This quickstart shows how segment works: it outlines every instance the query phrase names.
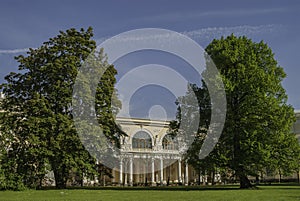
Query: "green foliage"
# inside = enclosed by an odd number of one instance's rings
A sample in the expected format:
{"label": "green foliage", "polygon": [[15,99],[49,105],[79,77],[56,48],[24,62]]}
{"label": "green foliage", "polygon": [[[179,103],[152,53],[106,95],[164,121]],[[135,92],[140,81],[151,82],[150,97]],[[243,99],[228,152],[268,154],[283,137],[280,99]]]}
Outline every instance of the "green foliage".
{"label": "green foliage", "polygon": [[297,173],[299,172],[300,164],[300,148],[299,143],[296,137],[293,133],[291,133],[286,135],[280,134],[278,135],[271,152],[270,159],[271,162],[266,166],[269,170],[273,170],[276,173],[280,175],[287,176],[291,175],[293,173]]}
{"label": "green foliage", "polygon": [[[247,177],[248,175],[257,176],[259,171],[264,171],[266,167],[274,168],[289,173],[299,167],[299,145],[294,135],[290,133],[291,127],[295,120],[293,108],[287,104],[287,96],[281,84],[286,75],[281,67],[277,64],[272,51],[266,44],[262,42],[256,43],[245,37],[237,37],[232,35],[225,38],[215,39],[207,46],[206,51],[210,56],[221,74],[226,93],[227,105],[227,112],[225,126],[217,145],[207,158],[201,161],[197,158],[198,152],[207,136],[205,120],[201,120],[200,122],[198,135],[187,155],[191,164],[197,169],[208,170],[217,168],[226,169],[233,172],[236,177],[240,179],[240,187],[245,188],[252,187]],[[209,98],[204,98],[210,93],[215,93],[208,90],[204,84],[202,89],[194,89],[199,100],[200,110],[201,118],[210,119],[210,104]]]}
{"label": "green foliage", "polygon": [[[290,135],[290,130],[295,119],[293,109],[290,105],[287,105],[287,96],[281,84],[286,75],[281,67],[277,64],[272,51],[264,42],[255,43],[245,37],[236,37],[233,34],[225,39],[215,40],[205,49],[214,61],[222,76],[225,87],[227,100],[227,108],[228,112],[224,130],[220,141],[224,146],[219,147],[224,150],[228,150],[228,167],[234,170],[241,183],[241,187],[249,187],[250,185],[246,175],[257,175],[257,170],[261,170],[274,162],[274,150],[283,157],[288,155],[286,149],[278,146],[278,143],[285,144],[295,136]],[[296,157],[291,155],[288,157]]]}
{"label": "green foliage", "polygon": [[[41,186],[45,174],[51,169],[54,173],[57,188],[65,188],[72,171],[77,171],[79,175],[97,174],[97,169],[95,165],[95,160],[85,149],[78,136],[74,125],[72,111],[72,92],[77,73],[84,61],[96,48],[95,42],[90,38],[94,35],[90,27],[86,31],[82,29],[78,31],[74,29],[70,29],[65,32],[61,31],[59,35],[50,39],[37,49],[30,49],[27,56],[18,56],[16,58],[19,63],[19,73],[11,73],[5,77],[7,83],[1,85],[6,98],[2,101],[1,108],[3,115],[1,119],[1,130],[6,147],[3,153],[2,163],[7,166],[3,169],[8,173],[4,175],[9,181],[9,173],[20,179],[24,185],[31,188],[35,188]],[[113,91],[114,87],[116,70],[111,66],[103,86],[99,90],[98,94],[99,100],[97,100],[98,107],[107,106],[106,110],[99,114],[99,118],[106,113],[111,113],[107,105],[110,105],[112,97],[107,91]],[[105,118],[100,121],[104,125],[109,126]],[[114,136],[115,133],[107,131],[106,136]],[[102,51],[98,57],[104,57]],[[103,60],[97,60],[98,63]]]}

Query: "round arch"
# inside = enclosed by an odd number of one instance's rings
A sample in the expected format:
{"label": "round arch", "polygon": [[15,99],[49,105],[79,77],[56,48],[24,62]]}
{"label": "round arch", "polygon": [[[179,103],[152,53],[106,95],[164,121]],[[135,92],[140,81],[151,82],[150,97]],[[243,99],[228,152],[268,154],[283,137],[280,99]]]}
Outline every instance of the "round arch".
{"label": "round arch", "polygon": [[163,149],[166,150],[178,150],[179,146],[178,148],[178,141],[176,137],[176,136],[169,134],[165,134],[162,138],[161,142],[162,146]]}
{"label": "round arch", "polygon": [[150,134],[144,130],[140,130],[135,133],[132,138],[132,148],[135,149],[135,148],[140,149],[152,149],[153,145],[153,140],[151,134]]}

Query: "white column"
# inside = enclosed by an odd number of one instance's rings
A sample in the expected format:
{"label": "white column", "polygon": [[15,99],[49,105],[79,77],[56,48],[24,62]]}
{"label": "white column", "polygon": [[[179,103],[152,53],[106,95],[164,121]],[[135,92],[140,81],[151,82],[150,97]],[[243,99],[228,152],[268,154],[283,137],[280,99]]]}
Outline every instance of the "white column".
{"label": "white column", "polygon": [[130,170],[129,185],[132,186],[133,186],[133,159],[131,156],[130,161]]}
{"label": "white column", "polygon": [[[128,174],[127,173],[126,174],[127,170],[125,170],[124,177],[124,185],[127,186],[127,178]],[[126,169],[127,169],[127,168],[126,167]]]}
{"label": "white column", "polygon": [[181,183],[182,182],[182,178],[181,167],[181,159],[179,159],[178,162],[178,182]]}
{"label": "white column", "polygon": [[103,175],[103,186],[107,185],[106,184],[105,175]]}
{"label": "white column", "polygon": [[161,185],[163,182],[163,177],[164,179],[163,170],[163,159],[161,156],[160,161],[160,179]]}
{"label": "white column", "polygon": [[146,166],[147,162],[146,160],[144,163],[143,161],[143,178],[142,182],[145,183],[146,183],[146,179],[148,171],[147,168],[148,170],[148,166]]}
{"label": "white column", "polygon": [[156,183],[155,182],[155,160],[153,157],[151,163],[152,161],[152,178],[151,181],[152,179],[152,184]]}
{"label": "white column", "polygon": [[188,168],[188,164],[186,161],[185,166],[185,181],[186,185],[188,185],[189,179]]}
{"label": "white column", "polygon": [[[99,183],[98,176],[94,175],[94,183],[97,184]],[[96,162],[97,167],[99,163],[97,159]],[[100,177],[99,179],[101,179]]]}
{"label": "white column", "polygon": [[123,183],[123,160],[121,157],[120,162],[120,177],[119,182],[121,186]]}

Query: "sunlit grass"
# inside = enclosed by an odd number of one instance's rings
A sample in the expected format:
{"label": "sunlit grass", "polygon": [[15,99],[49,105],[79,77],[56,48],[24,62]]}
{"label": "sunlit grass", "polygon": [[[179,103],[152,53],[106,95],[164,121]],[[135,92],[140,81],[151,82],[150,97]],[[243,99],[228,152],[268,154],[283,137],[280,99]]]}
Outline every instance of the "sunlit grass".
{"label": "sunlit grass", "polygon": [[136,189],[116,188],[114,189],[98,189],[94,190],[90,189],[79,189],[57,190],[29,190],[16,192],[10,191],[0,191],[0,200],[7,201],[13,200],[32,201],[74,201],[79,200],[112,201],[117,200],[132,201],[136,200],[141,201],[160,201],[164,200],[169,201],[173,200],[180,201],[198,200],[205,201],[247,201],[252,201],[250,200],[259,201],[267,200],[278,201],[293,201],[300,200],[300,186],[261,186],[255,190],[241,190],[237,188],[228,187],[224,188],[223,187],[210,189],[211,188],[202,189],[188,188],[184,187],[180,188],[173,188],[157,190],[144,190],[140,188]]}

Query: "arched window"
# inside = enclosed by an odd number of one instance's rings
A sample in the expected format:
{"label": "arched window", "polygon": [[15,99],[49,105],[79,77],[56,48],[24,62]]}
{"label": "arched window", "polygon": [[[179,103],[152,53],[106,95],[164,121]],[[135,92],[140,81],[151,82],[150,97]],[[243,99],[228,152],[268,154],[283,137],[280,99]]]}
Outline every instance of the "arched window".
{"label": "arched window", "polygon": [[132,143],[132,148],[138,148],[151,149],[152,147],[152,140],[150,136],[147,132],[143,131],[139,131],[133,136]]}
{"label": "arched window", "polygon": [[178,142],[176,137],[172,135],[168,134],[166,135],[165,135],[162,141],[162,143],[163,149],[170,150],[177,150],[178,148]]}

